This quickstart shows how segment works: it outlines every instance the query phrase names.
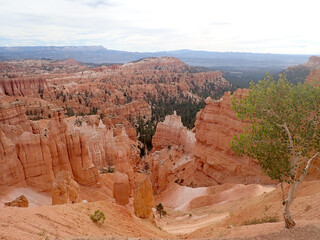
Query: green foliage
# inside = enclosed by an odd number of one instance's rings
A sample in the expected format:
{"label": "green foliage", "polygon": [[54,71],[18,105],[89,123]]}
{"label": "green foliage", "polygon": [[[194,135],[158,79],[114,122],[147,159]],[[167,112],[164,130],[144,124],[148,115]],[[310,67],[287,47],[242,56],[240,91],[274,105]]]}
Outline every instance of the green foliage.
{"label": "green foliage", "polygon": [[161,219],[161,216],[165,216],[167,213],[164,209],[163,205],[161,204],[163,203],[158,203],[160,204],[156,205],[156,210],[157,212],[160,216]]}
{"label": "green foliage", "polygon": [[91,106],[90,111],[88,115],[96,115],[98,110],[98,107],[92,107]]}
{"label": "green foliage", "polygon": [[99,117],[102,121],[104,119],[105,115],[102,113],[100,113]]}
{"label": "green foliage", "polygon": [[97,210],[93,213],[95,214],[90,215],[90,218],[92,221],[101,225],[103,224],[106,218],[105,217],[104,213],[102,211],[98,210]]}
{"label": "green foliage", "polygon": [[205,102],[202,100],[197,102],[189,98],[179,98],[166,96],[157,99],[151,98],[150,103],[152,107],[152,121],[155,121],[157,123],[163,121],[167,115],[171,115],[175,110],[177,113],[177,115],[181,116],[181,120],[184,126],[191,130],[194,126],[195,121],[197,112],[201,109],[205,107]]}
{"label": "green foliage", "polygon": [[297,182],[300,176],[306,174],[306,161],[312,157],[312,153],[320,151],[320,89],[306,84],[299,83],[296,85],[288,82],[285,76],[281,75],[277,83],[268,73],[264,80],[259,81],[257,84],[251,83],[249,93],[247,97],[243,97],[241,100],[233,99],[233,108],[240,119],[248,121],[251,125],[239,136],[235,136],[232,142],[232,149],[240,155],[246,155],[258,160],[265,173],[273,179],[290,183]]}
{"label": "green foliage", "polygon": [[204,86],[200,86],[195,83],[192,80],[191,83],[191,91],[204,99],[205,99],[209,96],[213,98],[214,99],[219,99],[222,95],[223,97],[224,92],[232,90],[229,86],[225,87],[220,86],[219,84],[217,87],[215,82],[211,82],[207,80],[206,80],[203,85]]}
{"label": "green foliage", "polygon": [[262,218],[253,218],[255,219],[245,221],[242,225],[249,225],[260,224],[265,223],[278,222],[279,220],[278,216],[265,216]]}
{"label": "green foliage", "polygon": [[150,121],[145,121],[141,118],[137,121],[136,129],[138,137],[138,140],[143,143],[143,147],[139,149],[141,150],[141,156],[144,156],[145,154],[145,150],[146,148],[149,152],[152,148],[152,138],[155,133],[156,127],[154,122]]}
{"label": "green foliage", "polygon": [[74,113],[74,111],[72,107],[66,107],[66,115],[69,117],[76,115]]}
{"label": "green foliage", "polygon": [[40,94],[41,99],[43,99],[44,89],[43,88],[39,88],[38,90],[39,96]]}
{"label": "green foliage", "polygon": [[42,119],[43,119],[43,117],[38,115],[30,118],[28,119],[35,121]]}
{"label": "green foliage", "polygon": [[82,120],[81,120],[77,118],[74,123],[74,125],[81,126],[82,124]]}
{"label": "green foliage", "polygon": [[106,168],[104,168],[101,170],[100,171],[101,174],[110,173],[114,173],[115,170],[114,167],[109,166]]}

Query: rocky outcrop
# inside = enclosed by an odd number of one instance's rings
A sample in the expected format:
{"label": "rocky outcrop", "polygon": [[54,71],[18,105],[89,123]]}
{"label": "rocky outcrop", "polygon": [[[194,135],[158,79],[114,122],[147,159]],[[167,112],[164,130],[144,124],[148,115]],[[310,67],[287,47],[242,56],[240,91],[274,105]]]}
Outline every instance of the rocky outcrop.
{"label": "rocky outcrop", "polygon": [[149,70],[149,71],[156,70],[163,70],[175,72],[181,72],[190,71],[191,68],[180,60],[176,58],[172,57],[160,57],[162,58],[156,57],[151,57],[149,58],[145,58],[138,61],[136,61],[124,64],[121,68],[123,69],[130,70],[142,71]]}
{"label": "rocky outcrop", "polygon": [[113,109],[110,113],[112,113],[116,115],[117,116],[122,116],[126,118],[127,119],[137,120],[140,118],[142,118],[146,120],[150,120],[151,118],[151,108],[149,104],[148,104],[144,101],[135,101],[128,104],[123,105]]}
{"label": "rocky outcrop", "polygon": [[181,121],[181,117],[175,114],[166,116],[164,122],[158,123],[155,135],[153,138],[153,151],[145,160],[150,166],[152,174],[151,179],[154,192],[157,194],[165,190],[170,182],[175,182],[183,184],[190,184],[193,180],[189,173],[194,171],[196,168],[194,163],[193,154],[196,141],[195,134],[184,127]]}
{"label": "rocky outcrop", "polygon": [[71,175],[79,184],[86,185],[94,185],[98,183],[99,179],[98,170],[108,166],[115,166],[118,171],[127,174],[130,181],[130,187],[133,189],[135,165],[139,158],[139,151],[137,147],[137,142],[131,139],[127,133],[128,129],[122,124],[113,124],[112,120],[107,127],[99,120],[97,116],[93,116],[64,119],[63,114],[59,109],[52,112],[52,118],[49,120],[42,120],[38,122],[27,121],[21,104],[15,103],[13,104],[5,104],[0,109],[1,120],[0,125],[0,185],[12,185],[18,183],[24,183],[31,187],[34,187],[42,191],[46,191],[51,189],[51,184],[58,172],[64,170],[69,171]]}
{"label": "rocky outcrop", "polygon": [[[215,101],[209,98],[206,101],[206,107],[198,113],[195,125],[196,133],[196,141],[194,157],[197,164],[197,169],[212,179],[212,184],[233,183],[269,183],[270,179],[263,174],[257,161],[247,157],[238,157],[230,148],[230,142],[234,135],[238,134],[243,131],[247,123],[239,121],[232,109],[231,102],[232,97],[230,92],[226,92],[221,100]],[[233,96],[239,98],[247,93],[247,90],[242,89],[238,89]]]}
{"label": "rocky outcrop", "polygon": [[[17,101],[16,101],[9,103],[4,100],[3,101],[0,97],[0,124],[3,126],[2,129],[7,134],[13,137],[14,135],[18,135],[22,133],[24,131],[32,131],[32,127],[30,122],[27,122],[27,119],[25,113],[26,111],[24,107],[21,102]],[[9,126],[15,126],[13,127],[17,129],[13,129]]]}
{"label": "rocky outcrop", "polygon": [[25,131],[32,131],[31,123],[28,123],[26,117],[24,113],[24,108],[19,102],[15,102],[10,104],[5,102],[6,101],[1,101],[0,106],[0,185],[10,185],[21,182],[25,181],[25,176],[24,167],[18,157],[18,153],[16,147],[16,142],[18,137]]}
{"label": "rocky outcrop", "polygon": [[148,219],[152,218],[152,209],[155,205],[155,201],[153,196],[153,192],[151,183],[149,179],[146,179],[140,183],[137,187],[134,194],[134,204],[133,202],[135,215],[141,218],[145,218]]}
{"label": "rocky outcrop", "polygon": [[40,96],[39,94],[48,88],[48,86],[46,80],[42,78],[0,78],[0,94],[2,93],[6,95],[13,96]]}
{"label": "rocky outcrop", "polygon": [[51,192],[52,196],[52,205],[65,204],[69,204],[76,203],[80,202],[80,196],[79,198],[80,190],[80,189],[77,183],[73,180],[70,172],[66,171],[62,171],[57,174],[57,175],[52,184]]}
{"label": "rocky outcrop", "polygon": [[[206,107],[200,111],[197,115],[195,127],[195,136],[183,126],[179,117],[175,115],[167,116],[164,122],[158,124],[156,133],[153,140],[155,151],[144,160],[150,163],[152,175],[152,183],[155,194],[158,194],[165,190],[170,182],[175,182],[181,185],[194,187],[205,186],[209,186],[226,183],[258,183],[267,184],[272,183],[271,179],[263,174],[261,168],[256,160],[246,157],[239,157],[230,149],[230,142],[234,135],[241,133],[248,124],[239,120],[232,109],[231,102],[232,97],[230,92],[226,92],[221,100],[213,100],[209,97],[206,101]],[[240,98],[249,90],[239,89],[234,93],[233,97]]]}
{"label": "rocky outcrop", "polygon": [[17,157],[16,161],[18,161],[22,164],[23,168],[23,172],[25,177],[25,181],[27,182],[28,186],[36,187],[42,190],[50,189],[51,184],[54,177],[52,166],[52,160],[48,143],[48,139],[44,136],[40,134],[34,134],[30,132],[24,132],[18,139],[16,143]]}
{"label": "rocky outcrop", "polygon": [[153,145],[155,151],[160,150],[166,147],[170,147],[174,145],[182,146],[186,152],[192,153],[194,149],[195,141],[195,134],[190,131],[188,131],[186,127],[184,127],[181,121],[181,117],[176,115],[176,112],[173,113],[175,114],[166,116],[164,122],[158,123],[156,131],[152,141]]}
{"label": "rocky outcrop", "polygon": [[131,193],[131,187],[130,189],[129,179],[127,174],[116,171],[114,177],[113,196],[115,199],[117,204],[124,205],[128,204]]}
{"label": "rocky outcrop", "polygon": [[21,196],[10,202],[7,202],[3,205],[7,206],[14,207],[27,207],[29,206],[29,202],[27,198],[23,195],[21,195]]}
{"label": "rocky outcrop", "polygon": [[320,57],[316,56],[311,56],[308,61],[309,62],[307,62],[301,65],[308,68],[319,68],[320,66]]}

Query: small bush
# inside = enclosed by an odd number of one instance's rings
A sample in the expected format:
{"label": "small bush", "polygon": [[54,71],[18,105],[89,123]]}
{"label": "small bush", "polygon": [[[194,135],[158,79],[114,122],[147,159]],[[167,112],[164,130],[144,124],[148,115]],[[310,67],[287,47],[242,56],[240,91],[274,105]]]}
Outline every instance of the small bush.
{"label": "small bush", "polygon": [[251,225],[258,224],[267,223],[274,222],[278,222],[279,220],[278,216],[264,216],[264,217],[259,219],[257,218],[253,218],[255,219],[245,221],[242,225]]}
{"label": "small bush", "polygon": [[100,170],[100,174],[110,173],[114,173],[115,169],[112,167],[108,167],[106,168],[102,168],[104,169]]}
{"label": "small bush", "polygon": [[97,210],[93,213],[95,214],[90,215],[90,218],[92,221],[101,225],[103,224],[106,218],[105,217],[104,213],[102,211],[98,210]]}

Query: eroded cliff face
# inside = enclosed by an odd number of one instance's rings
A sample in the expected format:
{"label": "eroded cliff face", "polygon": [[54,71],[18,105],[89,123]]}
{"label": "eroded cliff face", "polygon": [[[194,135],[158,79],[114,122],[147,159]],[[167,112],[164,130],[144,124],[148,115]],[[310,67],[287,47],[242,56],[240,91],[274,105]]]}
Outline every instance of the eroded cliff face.
{"label": "eroded cliff face", "polygon": [[[213,184],[232,183],[270,183],[270,179],[262,173],[261,168],[256,160],[245,157],[238,157],[230,148],[230,142],[234,135],[236,135],[243,131],[247,123],[238,120],[235,113],[232,109],[231,102],[232,97],[230,92],[226,92],[221,100],[215,101],[209,98],[206,101],[206,107],[198,113],[195,125],[196,133],[196,142],[194,155],[198,170],[199,170],[211,178]],[[248,90],[243,89],[239,89],[234,93],[234,97],[238,98],[246,94]]]}
{"label": "eroded cliff face", "polygon": [[[121,116],[133,120],[141,118],[148,120],[152,117],[150,103],[162,98],[171,98],[200,100],[199,95],[205,90],[214,95],[231,88],[231,83],[224,79],[219,71],[200,72],[204,70],[192,68],[176,58],[170,57],[161,57],[159,58],[147,58],[122,65],[103,66],[95,68],[91,68],[71,59],[61,61],[45,60],[34,60],[8,61],[0,63],[0,94],[18,97],[30,97],[42,100],[41,106],[26,106],[32,119],[35,110],[41,110],[41,116],[46,119],[49,114],[48,108],[43,108],[44,105],[53,108],[67,106],[79,115],[87,114],[95,109],[106,116],[110,115]],[[34,101],[28,98],[28,103]]]}
{"label": "eroded cliff face", "polygon": [[311,84],[316,85],[320,83],[320,57],[314,56],[313,56],[309,58],[309,61],[301,65],[304,67],[310,69],[310,72],[308,76],[306,77],[305,82]]}
{"label": "eroded cliff face", "polygon": [[196,140],[193,132],[184,127],[181,121],[181,117],[175,114],[167,116],[166,117],[163,123],[158,123],[155,135],[153,139],[153,150],[145,160],[144,164],[148,164],[150,167],[152,184],[155,193],[158,194],[165,190],[170,182],[175,182],[187,185],[193,186],[191,175],[195,174],[196,167],[194,164],[193,154]]}
{"label": "eroded cliff face", "polygon": [[166,116],[163,122],[158,123],[156,131],[152,141],[153,145],[154,151],[157,151],[169,146],[175,145],[182,146],[187,153],[192,153],[194,149],[195,141],[194,133],[188,131],[186,127],[184,127],[181,121],[181,117],[176,115],[176,112],[173,113],[175,114]]}
{"label": "eroded cliff face", "polygon": [[[213,100],[209,97],[206,101],[206,107],[199,112],[197,116],[194,130],[195,134],[184,127],[179,116],[173,115],[167,116],[164,122],[158,124],[156,132],[153,141],[154,151],[144,160],[150,162],[152,175],[152,181],[155,193],[158,194],[165,190],[169,183],[173,181],[181,185],[194,187],[205,186],[209,186],[226,183],[260,183],[265,184],[272,183],[271,179],[263,174],[261,168],[256,160],[245,157],[239,157],[230,149],[230,142],[234,135],[241,133],[248,124],[238,120],[235,113],[232,109],[230,92],[226,92],[220,100]],[[239,89],[234,93],[233,97],[240,98],[247,93],[247,89]]]}
{"label": "eroded cliff face", "polygon": [[70,172],[71,176],[80,184],[88,186],[95,185],[99,182],[99,177],[98,170],[108,166],[112,165],[121,172],[128,175],[128,177],[133,183],[133,177],[134,167],[139,156],[139,151],[137,147],[137,142],[131,139],[127,132],[132,132],[132,127],[126,127],[122,124],[112,124],[112,120],[106,125],[95,116],[64,118],[64,114],[59,109],[52,111],[52,118],[49,120],[31,121],[26,119],[25,110],[22,104],[18,102],[8,103],[2,102],[0,110],[0,185],[12,185],[20,183],[43,191],[47,191],[51,189],[51,184],[57,173],[63,170]]}
{"label": "eroded cliff face", "polygon": [[191,68],[180,60],[176,58],[172,57],[151,57],[149,58],[145,58],[141,60],[124,64],[124,65],[120,67],[123,69],[130,70],[143,71],[162,70],[174,72],[182,72],[189,71],[192,69]]}
{"label": "eroded cliff face", "polygon": [[43,93],[43,92],[47,90],[48,86],[46,80],[40,77],[36,77],[32,78],[0,78],[0,94],[2,93],[11,96],[35,96],[39,97],[41,92]]}

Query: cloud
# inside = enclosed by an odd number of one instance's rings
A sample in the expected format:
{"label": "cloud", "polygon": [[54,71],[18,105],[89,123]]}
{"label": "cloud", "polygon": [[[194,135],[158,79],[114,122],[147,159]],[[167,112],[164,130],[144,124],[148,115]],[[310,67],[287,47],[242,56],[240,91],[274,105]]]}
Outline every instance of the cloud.
{"label": "cloud", "polygon": [[[1,9],[0,22],[0,45],[7,45],[84,45],[102,45],[110,49],[133,51],[152,51],[186,49],[218,51],[241,51],[295,53],[315,54],[320,53],[320,34],[318,30],[317,8],[306,7],[309,0],[303,5],[288,0],[276,1],[278,0],[261,1],[245,0],[241,1],[235,0],[222,1],[206,0],[164,0],[160,1],[140,0],[55,0],[20,0],[10,1],[0,0]],[[282,11],[289,5],[291,11]]]}
{"label": "cloud", "polygon": [[215,26],[213,25],[220,26],[230,25],[233,23],[229,22],[212,22],[211,25],[212,25]]}
{"label": "cloud", "polygon": [[67,0],[75,3],[78,3],[86,5],[90,7],[96,8],[102,6],[115,6],[117,5],[116,1],[110,0]]}

